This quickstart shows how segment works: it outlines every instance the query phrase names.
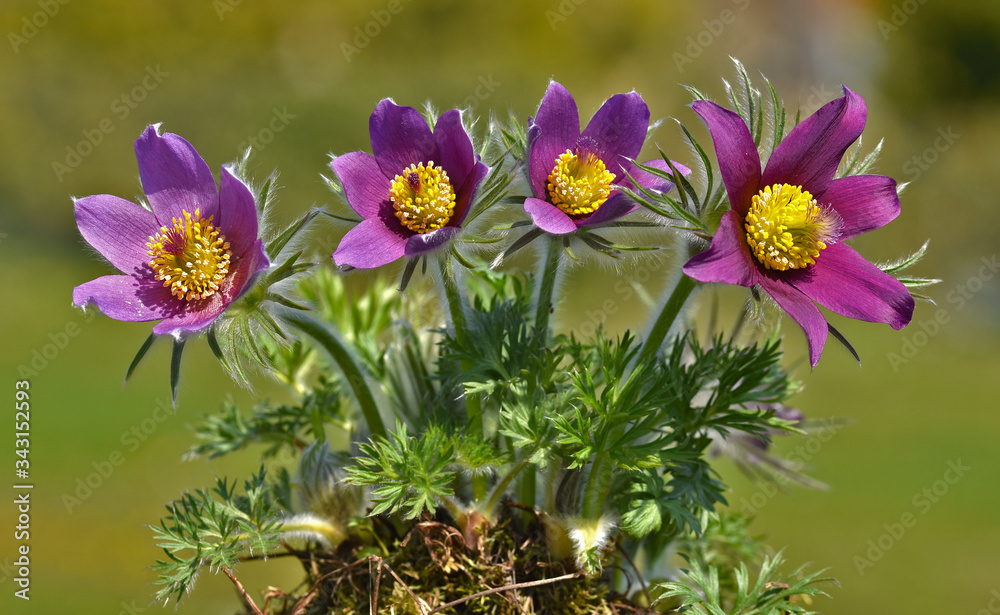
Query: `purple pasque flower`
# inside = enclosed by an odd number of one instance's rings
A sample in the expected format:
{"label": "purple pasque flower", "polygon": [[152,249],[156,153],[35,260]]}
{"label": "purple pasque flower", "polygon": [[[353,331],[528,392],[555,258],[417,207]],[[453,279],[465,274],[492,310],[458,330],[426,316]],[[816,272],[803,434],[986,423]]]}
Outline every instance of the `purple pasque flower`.
{"label": "purple pasque flower", "polygon": [[134,141],[140,176],[149,208],[111,195],[96,195],[74,200],[75,214],[80,232],[92,247],[124,274],[103,276],[74,288],[73,303],[81,308],[94,303],[103,314],[120,321],[162,321],[153,328],[153,333],[179,336],[208,327],[241,293],[256,273],[270,265],[258,233],[258,219],[254,198],[249,188],[225,166],[221,169],[221,183],[218,188],[210,169],[191,144],[176,134],[158,132],[159,125],[151,125]]}
{"label": "purple pasque flower", "polygon": [[456,236],[468,212],[475,191],[489,169],[478,160],[458,110],[450,110],[439,117],[433,131],[415,108],[397,105],[386,98],[377,105],[368,122],[373,154],[353,152],[336,157],[330,165],[342,183],[348,203],[363,220],[345,235],[333,255],[336,264],[364,268],[376,268],[394,261],[403,256],[412,257],[426,253],[444,244]]}
{"label": "purple pasque flower", "polygon": [[904,285],[864,259],[843,241],[883,226],[901,213],[894,179],[885,176],[861,175],[833,179],[843,154],[860,136],[868,115],[863,98],[845,87],[843,97],[830,102],[793,129],[776,148],[763,171],[751,134],[740,116],[709,101],[697,101],[692,106],[709,127],[732,209],[723,215],[709,249],[694,256],[684,266],[685,275],[702,282],[719,282],[749,287],[760,286],[804,329],[809,343],[811,365],[817,365],[828,333],[828,325],[816,303],[839,314],[864,321],[889,323],[896,330],[910,323],[915,302]]}
{"label": "purple pasque flower", "polygon": [[[528,165],[530,182],[534,196],[525,200],[524,208],[537,227],[551,234],[561,235],[572,233],[582,227],[607,224],[636,210],[639,206],[625,194],[615,189],[619,187],[636,188],[627,176],[632,177],[645,188],[665,192],[673,187],[673,183],[638,168],[633,161],[640,151],[646,138],[650,115],[647,105],[636,92],[615,95],[606,101],[581,134],[577,105],[571,94],[560,84],[553,81],[549,86],[529,129]],[[644,164],[668,172],[670,167],[661,159]],[[675,162],[676,169],[686,174],[691,171]]]}

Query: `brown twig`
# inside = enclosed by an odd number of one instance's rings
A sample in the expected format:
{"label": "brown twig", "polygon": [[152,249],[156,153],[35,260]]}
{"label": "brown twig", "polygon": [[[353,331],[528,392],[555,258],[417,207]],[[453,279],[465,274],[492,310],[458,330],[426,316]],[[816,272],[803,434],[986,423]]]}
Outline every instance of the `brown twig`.
{"label": "brown twig", "polygon": [[545,585],[582,576],[583,572],[577,572],[558,577],[509,585],[482,591],[442,605],[426,613],[426,615],[431,615],[479,597],[501,592]]}
{"label": "brown twig", "polygon": [[264,614],[249,595],[239,580],[235,576],[231,569],[227,566],[223,566],[222,569],[225,574],[234,584],[243,599],[256,615],[262,615]]}
{"label": "brown twig", "polygon": [[646,599],[648,605],[652,605],[653,603],[645,582],[637,566],[631,557],[619,542],[617,546],[620,551],[633,569],[636,575],[642,591]]}

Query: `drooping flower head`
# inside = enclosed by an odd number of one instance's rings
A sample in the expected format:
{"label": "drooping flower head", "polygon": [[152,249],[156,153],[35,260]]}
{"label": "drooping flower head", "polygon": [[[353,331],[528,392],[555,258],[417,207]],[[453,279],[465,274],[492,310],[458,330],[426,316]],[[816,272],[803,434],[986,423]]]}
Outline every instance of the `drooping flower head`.
{"label": "drooping flower head", "polygon": [[[639,206],[616,188],[623,187],[635,188],[628,175],[647,188],[665,192],[672,188],[672,183],[638,168],[632,161],[638,156],[646,138],[650,115],[648,107],[636,92],[615,95],[605,102],[581,133],[577,105],[571,94],[559,83],[552,81],[529,128],[529,177],[534,197],[526,199],[524,208],[538,227],[551,234],[562,235],[571,233],[582,227],[607,224],[636,210]],[[661,159],[644,164],[670,173],[669,166]],[[676,169],[685,174],[690,170],[675,162]]]}
{"label": "drooping flower head", "polygon": [[123,274],[103,276],[74,288],[73,303],[81,308],[93,303],[103,314],[120,321],[160,321],[152,332],[179,336],[206,328],[239,296],[256,273],[270,265],[258,233],[257,211],[252,191],[224,165],[221,171],[221,182],[218,188],[210,169],[191,144],[176,134],[158,134],[158,124],[147,128],[135,143],[140,178],[148,203],[148,208],[115,196],[97,195],[74,200],[76,220],[83,238]]}
{"label": "drooping flower head", "polygon": [[859,138],[866,122],[866,107],[863,98],[845,87],[844,96],[829,103],[794,128],[776,148],[762,172],[758,153],[748,128],[739,115],[708,101],[696,101],[692,107],[708,125],[732,209],[723,215],[709,249],[691,258],[683,269],[688,276],[702,282],[720,282],[764,289],[780,307],[803,327],[809,343],[811,365],[818,364],[829,328],[816,303],[844,316],[866,321],[889,323],[895,330],[907,325],[911,318],[915,303],[905,286],[864,259],[843,241],[883,226],[901,213],[894,179],[881,175],[859,175],[833,179],[840,161],[847,149]]}
{"label": "drooping flower head", "polygon": [[471,140],[464,127],[459,110],[450,110],[439,117],[432,131],[422,116],[412,107],[399,106],[386,98],[378,104],[369,121],[370,134],[373,154],[354,152],[335,157],[331,165],[342,184],[348,203],[364,220],[346,234],[333,255],[336,264],[364,268],[376,268],[404,257],[419,256],[444,244],[456,236],[468,212],[475,190],[487,173],[487,167],[477,159]]}

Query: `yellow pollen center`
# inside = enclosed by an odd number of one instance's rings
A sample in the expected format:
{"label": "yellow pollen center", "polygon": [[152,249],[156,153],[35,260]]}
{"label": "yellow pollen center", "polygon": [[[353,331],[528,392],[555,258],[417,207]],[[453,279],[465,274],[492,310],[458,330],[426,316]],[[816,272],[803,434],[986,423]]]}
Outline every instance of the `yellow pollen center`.
{"label": "yellow pollen center", "polygon": [[433,161],[426,164],[412,164],[392,180],[389,196],[395,210],[395,215],[402,225],[411,231],[422,234],[444,227],[450,220],[454,213],[456,194],[444,169],[440,167],[435,167]]}
{"label": "yellow pollen center", "polygon": [[745,218],[745,227],[750,248],[756,258],[765,268],[775,270],[802,269],[814,264],[821,251],[836,240],[843,222],[834,210],[820,206],[808,191],[803,191],[802,187],[785,184],[775,184],[766,187],[753,197],[751,206]]}
{"label": "yellow pollen center", "polygon": [[183,211],[183,219],[173,218],[172,226],[164,225],[155,236],[150,236],[147,243],[150,266],[155,274],[155,279],[163,281],[165,287],[170,287],[172,295],[189,301],[208,298],[216,292],[229,271],[231,255],[230,245],[216,227],[212,226],[212,217],[205,219],[201,217],[200,210],[196,209],[193,215],[187,211]]}
{"label": "yellow pollen center", "polygon": [[557,159],[554,167],[548,177],[547,189],[552,203],[565,213],[572,216],[589,214],[597,210],[608,198],[616,175],[608,171],[603,161],[592,153],[586,153],[582,158],[567,149]]}

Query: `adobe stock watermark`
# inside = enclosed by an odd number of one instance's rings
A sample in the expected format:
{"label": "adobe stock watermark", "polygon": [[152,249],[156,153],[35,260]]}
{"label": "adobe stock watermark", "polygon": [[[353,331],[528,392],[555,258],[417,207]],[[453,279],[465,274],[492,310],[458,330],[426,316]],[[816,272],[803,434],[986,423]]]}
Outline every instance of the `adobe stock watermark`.
{"label": "adobe stock watermark", "polygon": [[897,521],[882,524],[883,532],[876,538],[867,540],[867,549],[863,555],[855,555],[852,561],[855,565],[859,576],[863,576],[867,570],[875,565],[894,546],[917,524],[918,515],[925,515],[964,477],[971,467],[964,464],[961,459],[947,461],[947,467],[941,478],[917,492],[911,499],[912,510],[904,512]]}
{"label": "adobe stock watermark", "polygon": [[556,31],[558,25],[566,21],[586,0],[561,0],[554,9],[547,9],[544,14],[552,31]]}
{"label": "adobe stock watermark", "polygon": [[[949,309],[942,307],[936,310],[932,318],[917,322],[911,322],[907,328],[910,332],[903,337],[899,351],[887,353],[887,358],[894,372],[898,373],[901,367],[917,356],[920,350],[951,321],[952,315]],[[989,257],[983,257],[975,275],[969,277],[946,294],[946,301],[956,311],[962,310],[985,286],[1000,270],[1000,261],[995,254]]]}
{"label": "adobe stock watermark", "polygon": [[215,10],[220,22],[224,21],[227,15],[235,10],[236,7],[242,4],[243,0],[213,0],[212,5]]}
{"label": "adobe stock watermark", "polygon": [[255,133],[250,135],[243,141],[239,145],[237,149],[240,155],[249,148],[250,150],[248,160],[252,159],[256,154],[263,150],[274,141],[275,136],[283,131],[296,117],[296,115],[288,112],[287,107],[278,108],[274,107],[272,110],[272,115],[266,125]]}
{"label": "adobe stock watermark", "polygon": [[956,141],[960,138],[961,134],[955,133],[950,125],[947,129],[941,128],[937,131],[938,135],[933,142],[932,145],[913,157],[903,165],[902,169],[910,178],[910,182],[915,181],[934,164],[939,160],[940,155],[949,150]]}
{"label": "adobe stock watermark", "polygon": [[[679,73],[683,71],[685,65],[693,64],[695,59],[701,56],[705,49],[713,44],[723,33],[728,25],[734,24],[738,16],[738,12],[726,7],[716,18],[702,21],[703,29],[696,34],[686,38],[687,44],[684,48],[683,53],[676,51],[671,56]],[[751,0],[731,0],[740,13],[744,11],[751,5]]]}
{"label": "adobe stock watermark", "polygon": [[991,592],[991,596],[985,608],[979,610],[975,615],[996,615],[1000,614],[1000,592],[995,587]]}
{"label": "adobe stock watermark", "polygon": [[[827,418],[819,420],[819,428],[810,432],[808,439],[798,445],[781,459],[796,467],[804,467],[818,454],[825,444],[831,440],[839,431],[845,427],[846,423]],[[740,509],[743,514],[750,517],[755,517],[787,484],[794,482],[790,477],[782,473],[776,473],[774,480],[759,479],[755,481],[756,491],[748,497],[742,497],[740,501]]]}
{"label": "adobe stock watermark", "polygon": [[890,34],[899,30],[919,9],[922,5],[926,4],[927,0],[903,0],[892,5],[892,10],[888,21],[880,19],[876,22],[884,41],[888,41]]}
{"label": "adobe stock watermark", "polygon": [[363,50],[389,26],[395,16],[401,13],[405,7],[402,0],[388,0],[384,8],[370,11],[372,18],[362,25],[354,28],[354,36],[351,42],[342,42],[340,47],[345,59],[348,63]]}
{"label": "adobe stock watermark", "polygon": [[68,4],[71,0],[39,0],[35,3],[41,8],[28,16],[22,17],[20,30],[8,32],[8,39],[15,54],[19,54],[21,48],[36,36],[60,12],[61,6]]}
{"label": "adobe stock watermark", "polygon": [[155,407],[147,418],[132,426],[121,434],[119,440],[123,448],[112,450],[107,456],[91,462],[83,471],[94,470],[77,478],[73,491],[62,493],[61,500],[68,514],[72,514],[76,508],[92,497],[95,491],[101,487],[125,461],[126,457],[136,451],[156,432],[160,425],[176,415],[176,410],[165,399],[157,399]]}
{"label": "adobe stock watermark", "polygon": [[[18,378],[23,379],[33,378],[48,367],[69,345],[73,338],[77,337],[83,331],[77,321],[71,319],[61,327],[47,334],[47,341],[32,349],[30,358],[18,366]],[[82,311],[82,324],[88,324],[96,318],[97,310]]]}
{"label": "adobe stock watermark", "polygon": [[84,129],[80,132],[85,138],[74,145],[66,145],[66,155],[63,161],[53,161],[51,166],[58,181],[62,182],[65,176],[73,171],[103,143],[106,136],[114,132],[116,128],[115,120],[123,121],[148,97],[149,93],[157,88],[169,74],[158,66],[146,66],[146,72],[137,85],[113,100],[109,107],[111,115],[103,118],[92,128]]}

